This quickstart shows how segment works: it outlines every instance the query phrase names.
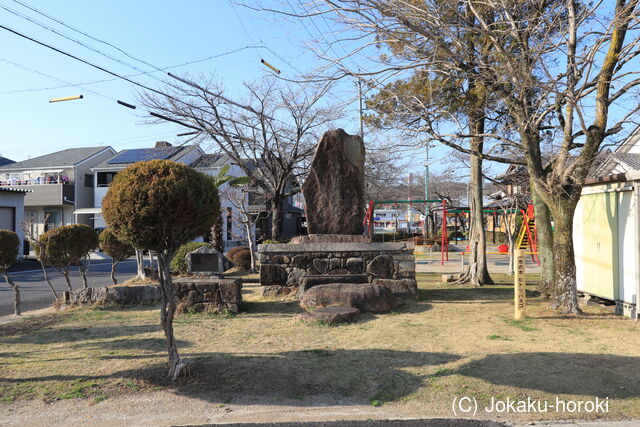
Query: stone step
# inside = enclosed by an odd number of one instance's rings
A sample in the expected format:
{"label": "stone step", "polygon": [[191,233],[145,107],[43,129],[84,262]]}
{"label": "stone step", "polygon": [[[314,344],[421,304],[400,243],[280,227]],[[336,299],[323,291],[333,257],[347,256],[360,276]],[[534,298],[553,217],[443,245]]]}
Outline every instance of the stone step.
{"label": "stone step", "polygon": [[356,308],[344,306],[329,306],[301,314],[301,319],[308,322],[317,321],[323,321],[330,325],[340,323],[344,323],[352,321],[358,315],[360,311]]}
{"label": "stone step", "polygon": [[332,275],[326,274],[324,275],[305,275],[301,277],[296,295],[298,299],[302,298],[305,292],[313,286],[332,283],[368,283],[368,274],[348,274]]}
{"label": "stone step", "polygon": [[391,310],[395,307],[395,299],[390,289],[385,287],[367,283],[333,283],[314,286],[306,292],[300,302],[300,306],[307,311],[333,306],[344,306],[356,308],[364,312],[387,312]]}

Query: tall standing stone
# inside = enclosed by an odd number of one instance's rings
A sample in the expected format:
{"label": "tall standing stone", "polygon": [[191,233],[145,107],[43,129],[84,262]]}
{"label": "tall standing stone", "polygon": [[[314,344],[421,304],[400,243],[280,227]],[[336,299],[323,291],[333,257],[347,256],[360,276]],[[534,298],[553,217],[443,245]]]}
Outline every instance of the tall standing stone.
{"label": "tall standing stone", "polygon": [[347,134],[343,129],[327,131],[320,140],[317,146],[308,177],[302,187],[306,208],[307,229],[310,234],[363,234],[364,230],[363,222],[365,213],[364,178],[365,148],[361,137]]}

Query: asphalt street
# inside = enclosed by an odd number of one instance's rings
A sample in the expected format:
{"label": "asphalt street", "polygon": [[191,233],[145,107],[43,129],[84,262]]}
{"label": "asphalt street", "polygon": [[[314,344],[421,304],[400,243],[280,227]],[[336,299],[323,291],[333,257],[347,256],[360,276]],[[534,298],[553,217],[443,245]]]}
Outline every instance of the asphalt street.
{"label": "asphalt street", "polygon": [[[46,282],[40,269],[25,271],[10,272],[11,279],[20,286],[21,302],[21,308],[23,312],[44,308],[52,304],[53,296]],[[91,263],[87,277],[90,287],[98,287],[112,284],[110,276],[111,260],[96,260]],[[14,297],[12,288],[1,279],[0,284],[0,316],[13,314],[13,305]],[[132,277],[136,272],[136,263],[134,258],[120,263],[117,267],[116,274],[118,282],[122,282]],[[47,270],[50,279],[59,297],[62,297],[63,293],[67,289],[63,275],[51,268]],[[70,274],[72,287],[76,288],[82,286],[82,281],[77,269],[75,267]],[[33,263],[36,268],[40,264]]]}

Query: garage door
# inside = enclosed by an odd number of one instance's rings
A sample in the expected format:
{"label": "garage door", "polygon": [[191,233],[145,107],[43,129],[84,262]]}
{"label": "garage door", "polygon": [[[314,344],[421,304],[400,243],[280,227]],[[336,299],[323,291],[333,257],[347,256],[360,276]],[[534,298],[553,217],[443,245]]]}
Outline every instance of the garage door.
{"label": "garage door", "polygon": [[11,207],[0,207],[0,229],[15,231],[15,208]]}

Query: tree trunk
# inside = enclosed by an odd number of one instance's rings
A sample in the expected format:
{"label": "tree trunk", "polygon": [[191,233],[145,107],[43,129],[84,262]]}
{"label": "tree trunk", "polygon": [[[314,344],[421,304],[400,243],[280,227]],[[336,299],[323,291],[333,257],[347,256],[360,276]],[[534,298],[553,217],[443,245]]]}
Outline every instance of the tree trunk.
{"label": "tree trunk", "polygon": [[58,301],[58,296],[48,276],[44,262],[41,258],[40,263],[43,273],[44,278],[48,285],[54,297],[54,300]]}
{"label": "tree trunk", "polygon": [[211,229],[211,239],[213,248],[217,250],[218,252],[222,253],[224,252],[223,235],[223,226],[222,213],[220,213],[213,226]]}
{"label": "tree trunk", "polygon": [[12,281],[6,270],[2,271],[6,282],[13,288],[14,294],[14,311],[15,315],[20,316],[21,314],[21,308],[20,293],[19,286]]}
{"label": "tree trunk", "polygon": [[72,292],[72,288],[69,276],[69,272],[68,268],[62,268],[61,271],[64,277],[69,292]]}
{"label": "tree trunk", "polygon": [[251,229],[251,225],[248,221],[247,223],[246,221],[245,226],[247,236],[247,240],[250,252],[251,264],[251,272],[255,272],[256,270],[255,255],[255,245],[254,241],[252,237]]}
{"label": "tree trunk", "polygon": [[536,194],[534,189],[534,185],[531,185],[535,216],[535,223],[537,231],[538,245],[537,249],[542,269],[540,291],[543,297],[549,298],[554,294],[555,282],[555,271],[553,245],[553,234],[551,226],[551,216],[549,208]]}
{"label": "tree trunk", "polygon": [[144,279],[146,278],[146,274],[144,268],[144,257],[142,249],[135,249],[137,266],[137,279]]}
{"label": "tree trunk", "polygon": [[555,271],[555,277],[556,285],[554,291],[554,305],[564,313],[582,314],[578,304],[577,294],[576,271],[575,259],[573,243],[573,217],[576,205],[575,201],[562,201],[553,209],[553,214],[555,227],[553,239],[553,248]]}
{"label": "tree trunk", "polygon": [[88,288],[88,283],[86,275],[87,275],[88,267],[84,265],[81,262],[81,264],[79,267],[79,272],[81,276],[83,282],[83,286],[84,288]]}
{"label": "tree trunk", "polygon": [[158,252],[157,256],[160,267],[161,274],[159,278],[160,282],[161,298],[161,325],[165,335],[169,362],[169,376],[174,380],[180,375],[183,369],[187,366],[180,358],[174,336],[173,321],[176,309],[175,297],[174,295],[172,281],[169,269],[169,264],[172,258],[165,252]]}
{"label": "tree trunk", "polygon": [[[458,282],[470,282],[474,286],[490,285],[494,283],[489,274],[486,259],[486,240],[483,223],[483,199],[482,159],[476,156],[471,155],[470,158],[469,204],[470,212],[469,237],[470,257],[470,261],[469,265]],[[472,141],[472,150],[482,152],[482,142],[474,138],[477,141]],[[479,129],[476,133],[482,133]]]}
{"label": "tree trunk", "polygon": [[111,273],[111,278],[114,285],[117,285],[117,280],[115,275],[116,267],[118,263],[114,258],[112,258]]}
{"label": "tree trunk", "polygon": [[272,228],[271,226],[272,234],[272,239],[277,241],[281,241],[282,237],[282,201],[280,197],[274,197],[271,201],[272,223]]}

